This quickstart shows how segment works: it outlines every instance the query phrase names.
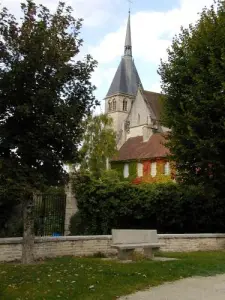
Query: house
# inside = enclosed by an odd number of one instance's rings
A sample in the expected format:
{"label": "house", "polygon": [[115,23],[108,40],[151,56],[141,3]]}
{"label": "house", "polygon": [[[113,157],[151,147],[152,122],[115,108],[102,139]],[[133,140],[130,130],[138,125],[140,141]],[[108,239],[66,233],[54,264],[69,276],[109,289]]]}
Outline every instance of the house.
{"label": "house", "polygon": [[131,28],[130,15],[129,12],[125,42],[124,53],[105,99],[105,111],[113,120],[113,127],[116,133],[117,139],[118,157],[111,159],[111,167],[118,170],[123,177],[131,179],[135,182],[145,181],[148,182],[155,182],[169,180],[173,179],[173,172],[168,157],[169,151],[165,146],[165,135],[170,129],[163,127],[160,121],[160,115],[162,110],[161,97],[159,93],[144,90],[141,80],[135,65],[132,53]]}

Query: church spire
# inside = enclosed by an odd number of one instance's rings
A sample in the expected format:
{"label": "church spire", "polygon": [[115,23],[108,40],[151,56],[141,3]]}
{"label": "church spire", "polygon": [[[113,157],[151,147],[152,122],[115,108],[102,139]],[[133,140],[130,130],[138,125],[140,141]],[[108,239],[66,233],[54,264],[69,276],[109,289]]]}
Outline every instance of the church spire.
{"label": "church spire", "polygon": [[124,56],[132,56],[132,49],[131,34],[130,16],[130,11],[129,9],[129,14],[128,18],[127,29],[126,34],[125,45]]}
{"label": "church spire", "polygon": [[134,97],[136,96],[138,89],[139,86],[142,86],[141,83],[137,70],[135,66],[134,61],[132,55],[131,29],[130,20],[130,10],[129,12],[126,35],[125,44],[124,54],[121,59],[121,60],[108,92],[106,97],[109,97],[120,94],[124,95],[128,95]]}

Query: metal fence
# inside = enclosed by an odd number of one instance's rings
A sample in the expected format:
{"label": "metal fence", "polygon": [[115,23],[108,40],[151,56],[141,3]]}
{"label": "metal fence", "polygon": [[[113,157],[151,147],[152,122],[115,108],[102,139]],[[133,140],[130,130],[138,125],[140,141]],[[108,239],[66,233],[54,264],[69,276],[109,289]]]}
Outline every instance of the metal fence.
{"label": "metal fence", "polygon": [[[34,228],[34,232],[36,236],[59,236],[64,235],[65,212],[66,208],[66,195],[62,194],[41,194],[35,196],[33,206]],[[0,237],[19,237],[23,235],[23,205],[19,204],[13,207],[7,206],[2,206],[0,200]]]}
{"label": "metal fence", "polygon": [[43,194],[39,195],[35,198],[34,207],[34,228],[36,236],[59,236],[64,235],[65,212],[66,206],[66,195],[59,195]]}

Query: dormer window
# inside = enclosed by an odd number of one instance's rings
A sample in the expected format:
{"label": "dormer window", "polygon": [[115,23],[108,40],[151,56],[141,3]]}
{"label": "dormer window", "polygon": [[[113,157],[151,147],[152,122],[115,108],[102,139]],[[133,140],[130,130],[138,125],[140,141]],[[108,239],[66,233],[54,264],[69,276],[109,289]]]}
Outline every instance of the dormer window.
{"label": "dormer window", "polygon": [[123,101],[123,111],[127,111],[127,100],[125,98]]}
{"label": "dormer window", "polygon": [[116,100],[114,98],[113,103],[113,110],[116,111]]}

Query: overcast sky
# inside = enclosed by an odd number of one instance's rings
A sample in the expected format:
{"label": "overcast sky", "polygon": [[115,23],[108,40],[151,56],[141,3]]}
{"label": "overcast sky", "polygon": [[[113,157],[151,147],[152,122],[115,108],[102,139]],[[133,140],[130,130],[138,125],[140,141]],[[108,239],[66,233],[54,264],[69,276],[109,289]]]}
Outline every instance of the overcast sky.
{"label": "overcast sky", "polygon": [[[204,6],[210,7],[214,0],[133,0],[131,18],[133,49],[133,54],[136,66],[145,89],[158,92],[160,91],[160,79],[157,73],[158,66],[160,62],[160,58],[166,59],[166,48],[171,45],[172,37],[179,32],[181,26],[187,27],[190,23],[195,22],[198,18],[198,13],[201,12]],[[124,47],[125,34],[128,12],[128,0],[67,0],[65,2],[73,7],[75,16],[84,18],[82,33],[82,37],[84,40],[83,54],[90,53],[99,62],[98,67],[93,76],[93,82],[97,87],[96,96],[99,100],[103,100],[107,92],[120,60]],[[1,0],[2,5],[7,6],[15,15],[19,16],[19,6],[20,0]],[[56,6],[59,0],[36,0],[36,3],[41,3],[53,10]]]}

